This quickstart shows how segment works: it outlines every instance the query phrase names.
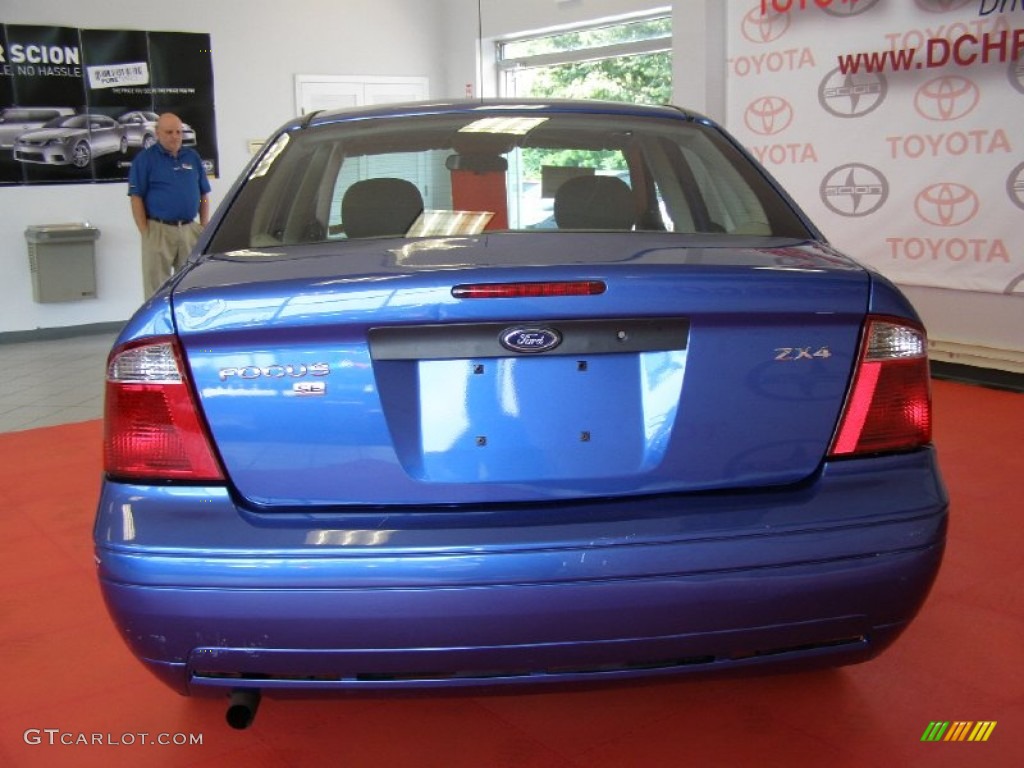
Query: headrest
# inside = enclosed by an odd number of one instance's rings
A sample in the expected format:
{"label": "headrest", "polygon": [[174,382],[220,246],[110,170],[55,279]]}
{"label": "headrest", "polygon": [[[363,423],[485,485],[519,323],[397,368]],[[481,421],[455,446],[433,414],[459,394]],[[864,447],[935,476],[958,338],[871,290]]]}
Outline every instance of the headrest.
{"label": "headrest", "polygon": [[342,223],[349,238],[360,238],[382,236],[402,236],[407,232],[423,210],[424,206],[421,193],[413,183],[399,178],[375,178],[355,182],[345,192],[341,206]]}
{"label": "headrest", "polygon": [[612,176],[594,175],[573,177],[560,185],[555,194],[554,203],[554,217],[559,229],[631,230],[635,222],[635,213],[631,190],[623,180]]}

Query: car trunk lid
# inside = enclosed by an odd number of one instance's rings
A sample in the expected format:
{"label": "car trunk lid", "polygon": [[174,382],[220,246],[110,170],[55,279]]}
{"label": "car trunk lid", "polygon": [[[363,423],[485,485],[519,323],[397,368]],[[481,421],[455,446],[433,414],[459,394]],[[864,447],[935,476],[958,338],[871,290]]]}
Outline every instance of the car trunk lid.
{"label": "car trunk lid", "polygon": [[[799,482],[820,467],[841,410],[868,301],[869,276],[846,258],[819,245],[765,239],[709,237],[697,239],[634,234],[591,236],[560,233],[418,241],[386,240],[214,257],[195,265],[174,288],[175,318],[199,401],[231,484],[252,506],[270,509],[372,505],[438,505],[516,502],[771,486]],[[499,298],[459,298],[466,286],[518,286]],[[536,285],[600,285],[584,295],[537,291]]]}

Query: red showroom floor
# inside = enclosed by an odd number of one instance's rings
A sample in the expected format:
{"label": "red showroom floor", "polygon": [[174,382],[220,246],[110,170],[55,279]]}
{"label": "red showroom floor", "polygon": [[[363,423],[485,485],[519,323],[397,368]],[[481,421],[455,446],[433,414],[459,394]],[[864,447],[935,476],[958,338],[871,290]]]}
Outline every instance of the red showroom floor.
{"label": "red showroom floor", "polygon": [[[935,381],[935,438],[952,500],[949,544],[937,584],[913,626],[880,658],[856,667],[782,675],[676,680],[522,694],[467,693],[395,698],[345,697],[321,701],[264,699],[252,729],[235,732],[224,723],[225,701],[184,699],[164,688],[135,662],[108,620],[95,579],[89,532],[100,476],[98,420],[0,435],[0,667],[5,695],[0,700],[0,766],[297,766],[484,768],[703,766],[851,767],[856,766],[1024,767],[1024,395],[945,381]],[[930,722],[996,722],[986,742],[921,740]]]}

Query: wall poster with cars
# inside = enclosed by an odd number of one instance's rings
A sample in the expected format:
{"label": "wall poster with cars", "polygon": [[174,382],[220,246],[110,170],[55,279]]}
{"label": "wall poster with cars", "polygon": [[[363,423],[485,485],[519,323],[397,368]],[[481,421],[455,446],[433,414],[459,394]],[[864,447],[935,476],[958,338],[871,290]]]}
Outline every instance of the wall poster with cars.
{"label": "wall poster with cars", "polygon": [[66,27],[0,24],[0,185],[126,181],[133,156],[156,141],[155,122],[160,112],[174,112],[185,122],[184,143],[198,150],[209,176],[218,176],[218,164],[210,35],[198,33],[82,29]]}

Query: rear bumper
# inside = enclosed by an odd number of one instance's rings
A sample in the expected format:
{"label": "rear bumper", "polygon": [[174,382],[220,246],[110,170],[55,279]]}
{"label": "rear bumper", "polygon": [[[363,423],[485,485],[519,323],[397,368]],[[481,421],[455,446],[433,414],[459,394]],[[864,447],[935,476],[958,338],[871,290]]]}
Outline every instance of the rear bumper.
{"label": "rear bumper", "polygon": [[109,610],[132,651],[167,683],[184,694],[244,686],[268,689],[345,689],[548,682],[717,670],[763,665],[851,663],[872,657],[895,638],[920,607],[938,571],[945,538],[947,500],[930,450],[904,456],[832,464],[812,486],[775,492],[668,497],[533,509],[378,515],[252,515],[236,508],[222,488],[148,488],[106,483],[95,528],[100,581]]}

